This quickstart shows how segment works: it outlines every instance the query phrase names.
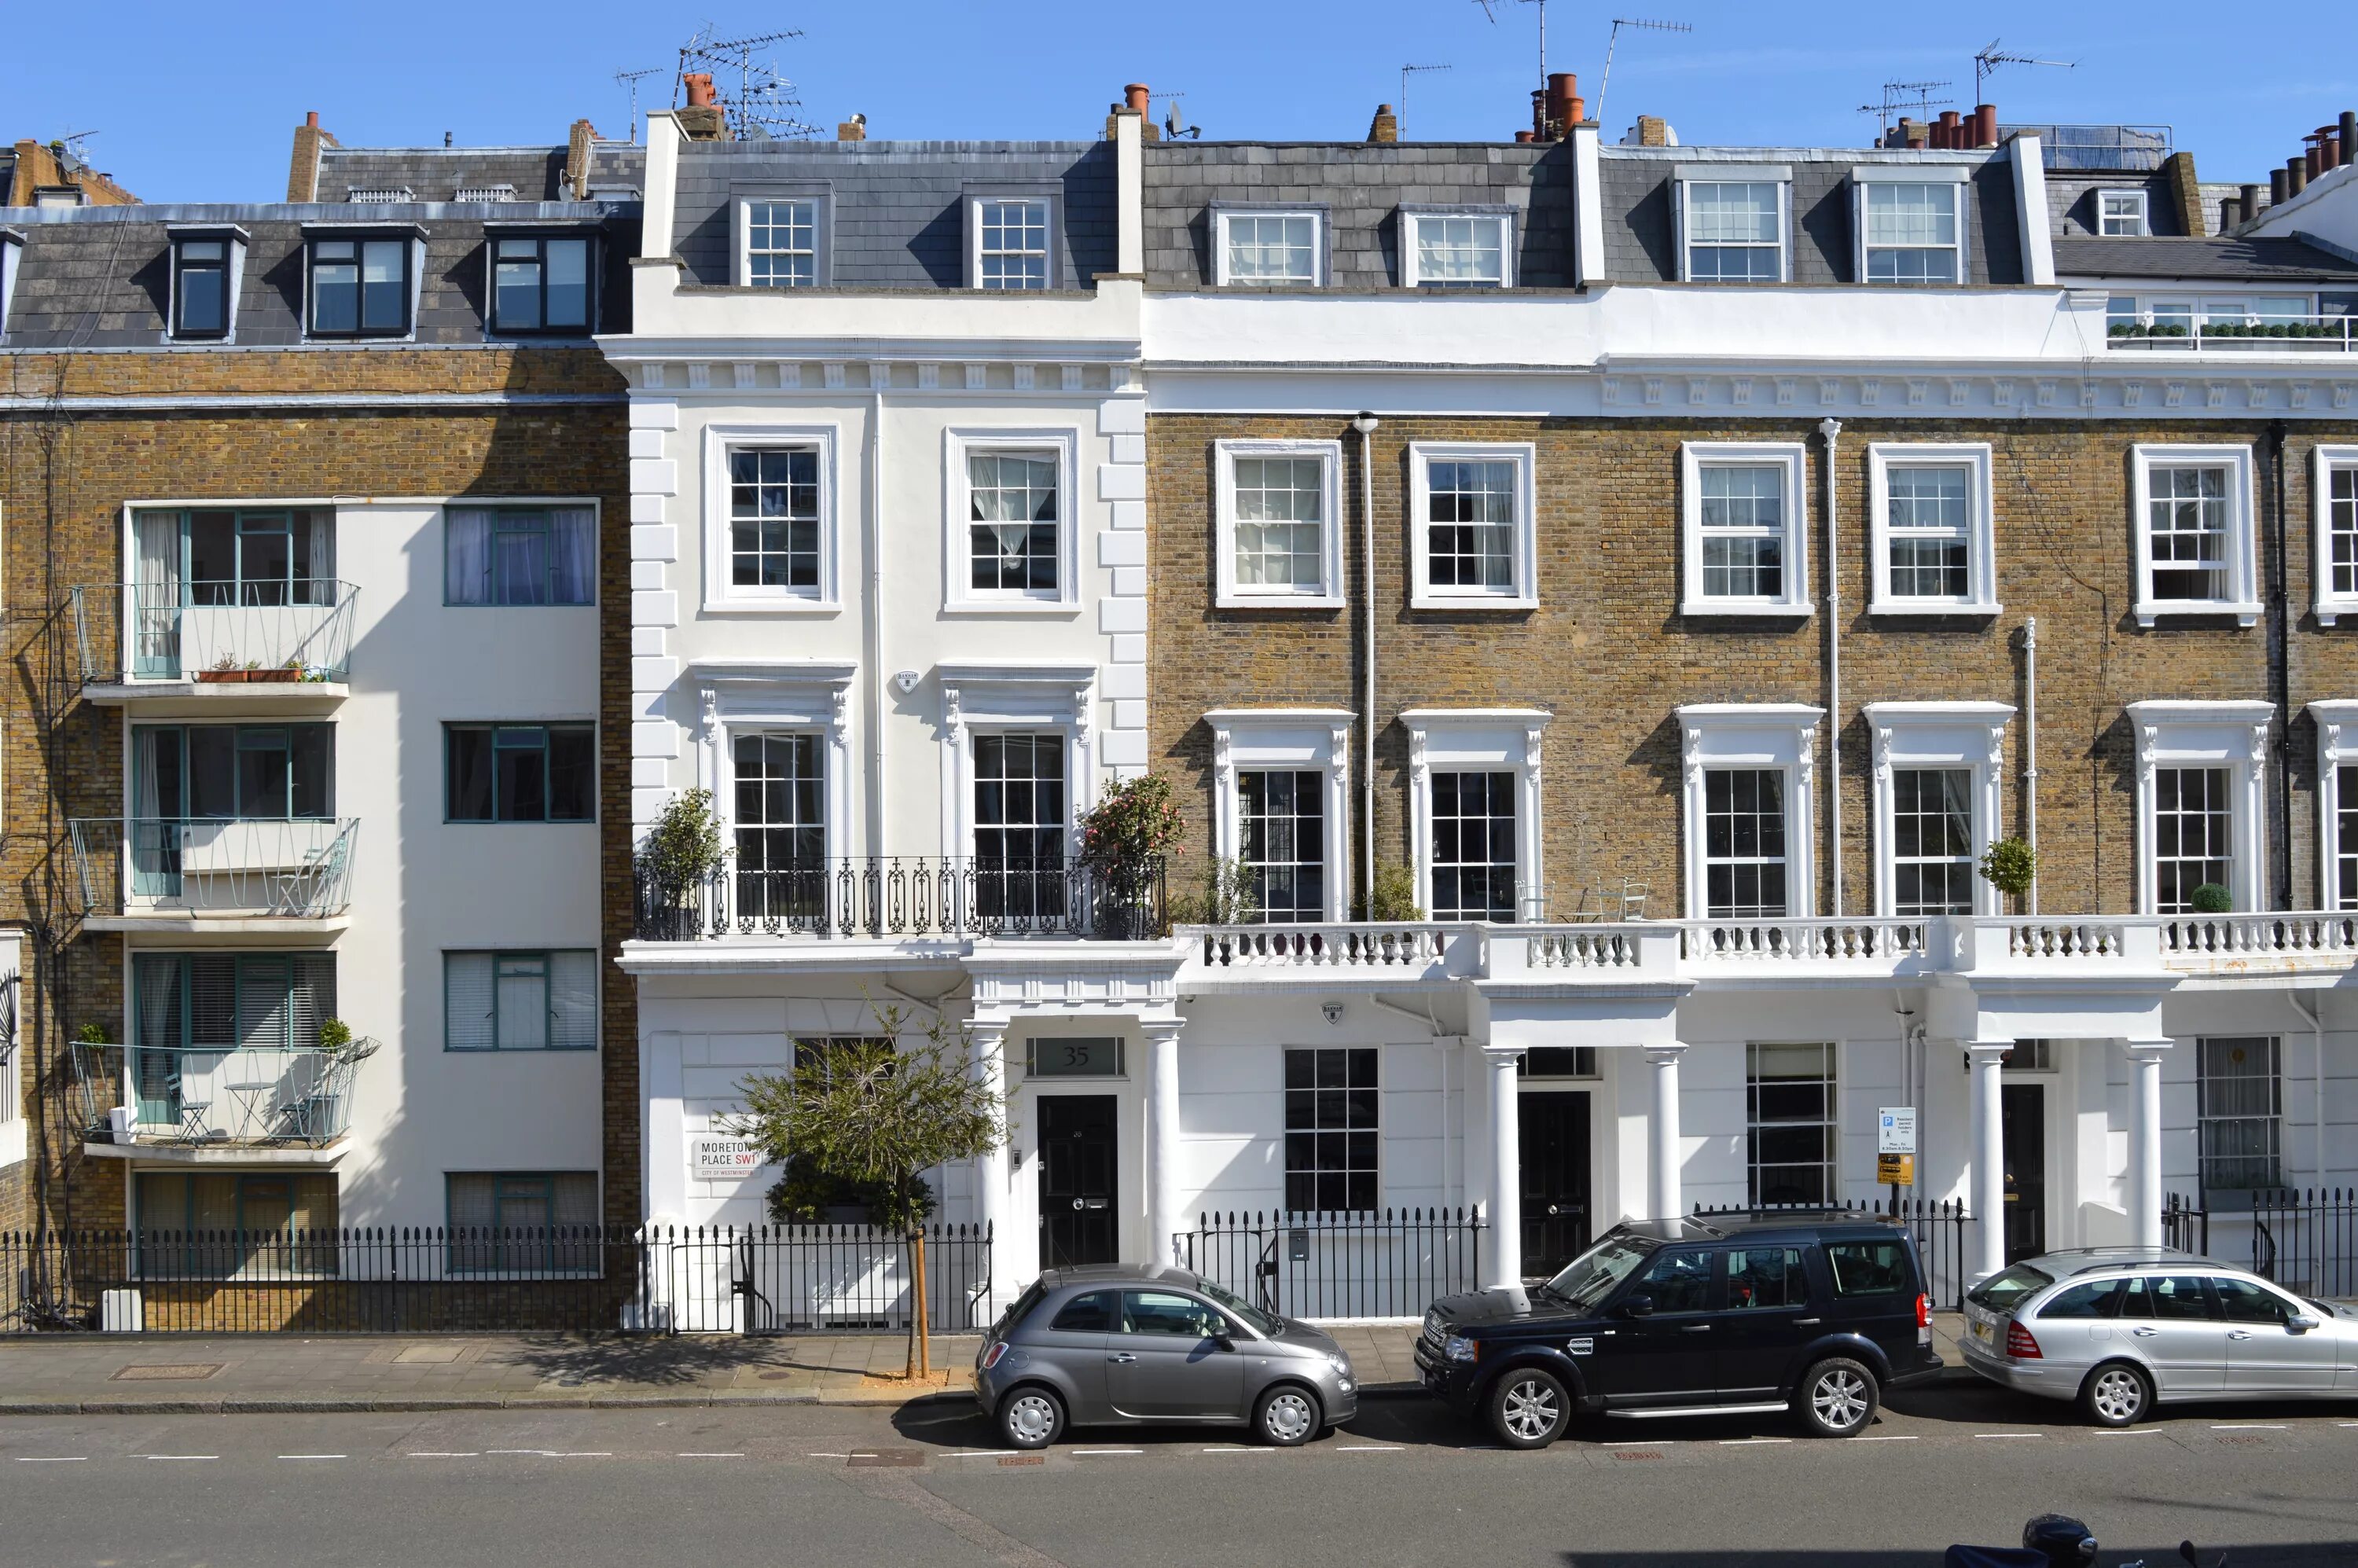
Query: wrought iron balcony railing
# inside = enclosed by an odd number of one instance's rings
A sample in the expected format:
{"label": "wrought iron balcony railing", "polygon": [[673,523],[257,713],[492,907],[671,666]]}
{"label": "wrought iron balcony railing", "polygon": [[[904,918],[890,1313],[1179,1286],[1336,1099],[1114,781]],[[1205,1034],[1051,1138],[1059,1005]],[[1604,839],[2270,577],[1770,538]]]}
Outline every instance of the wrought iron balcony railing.
{"label": "wrought iron balcony railing", "polygon": [[104,584],[73,589],[72,613],[84,685],[124,685],[141,682],[216,684],[317,684],[346,680],[358,590],[352,584],[325,579],[265,581]]}
{"label": "wrought iron balcony railing", "polygon": [[1110,940],[1146,940],[1165,935],[1165,868],[1160,860],[1131,869],[1058,858],[1030,860],[970,857],[832,858],[792,868],[757,871],[729,867],[707,879],[687,883],[665,878],[643,863],[636,871],[634,935],[642,941],[696,941],[734,936],[890,937],[894,936],[1048,936]]}
{"label": "wrought iron balcony railing", "polygon": [[250,820],[115,817],[75,819],[70,823],[74,863],[85,917],[193,914],[320,919],[341,915],[349,907],[352,864],[359,826],[356,819],[309,818]]}
{"label": "wrought iron balcony railing", "polygon": [[[321,1148],[346,1135],[359,1067],[377,1049],[373,1040],[361,1039],[341,1048],[227,1044],[189,1046],[72,1044],[71,1062],[86,1136],[102,1141],[124,1136],[142,1145]],[[112,1112],[119,1106],[131,1110],[118,1133]]]}

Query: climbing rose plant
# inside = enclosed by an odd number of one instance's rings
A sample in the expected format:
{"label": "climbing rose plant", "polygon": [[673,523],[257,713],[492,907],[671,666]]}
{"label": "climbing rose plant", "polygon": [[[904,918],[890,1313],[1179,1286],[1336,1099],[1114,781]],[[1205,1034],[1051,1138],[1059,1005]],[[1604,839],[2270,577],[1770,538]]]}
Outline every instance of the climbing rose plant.
{"label": "climbing rose plant", "polygon": [[1079,826],[1081,859],[1105,868],[1139,868],[1158,857],[1175,852],[1184,828],[1171,782],[1160,773],[1148,773],[1115,784],[1082,817]]}

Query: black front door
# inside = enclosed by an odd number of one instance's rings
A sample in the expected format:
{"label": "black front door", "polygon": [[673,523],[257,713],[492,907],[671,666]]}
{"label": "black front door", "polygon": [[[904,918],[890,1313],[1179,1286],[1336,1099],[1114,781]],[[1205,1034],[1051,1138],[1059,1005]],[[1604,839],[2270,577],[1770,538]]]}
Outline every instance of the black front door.
{"label": "black front door", "polygon": [[1116,1100],[1114,1097],[1048,1095],[1037,1098],[1040,1135],[1039,1179],[1042,1267],[1063,1268],[1118,1261]]}
{"label": "black front door", "polygon": [[1552,1277],[1589,1245],[1590,1097],[1585,1091],[1522,1091],[1518,1096],[1522,1248],[1522,1271],[1527,1278]]}
{"label": "black front door", "polygon": [[2045,1252],[2046,1125],[2043,1084],[2003,1084],[2002,1088],[2002,1141],[2005,1179],[2005,1229],[2006,1259],[2008,1263]]}

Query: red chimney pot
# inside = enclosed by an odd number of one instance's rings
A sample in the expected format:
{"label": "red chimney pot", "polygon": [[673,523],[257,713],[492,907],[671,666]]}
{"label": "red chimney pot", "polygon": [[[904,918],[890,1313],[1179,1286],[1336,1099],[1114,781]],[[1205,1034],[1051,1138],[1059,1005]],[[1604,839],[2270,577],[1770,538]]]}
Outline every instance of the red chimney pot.
{"label": "red chimney pot", "polygon": [[708,72],[686,73],[682,78],[687,92],[688,107],[712,107],[716,102],[712,75]]}
{"label": "red chimney pot", "polygon": [[1141,83],[1129,83],[1124,90],[1127,109],[1144,115],[1151,114],[1151,92],[1148,85]]}

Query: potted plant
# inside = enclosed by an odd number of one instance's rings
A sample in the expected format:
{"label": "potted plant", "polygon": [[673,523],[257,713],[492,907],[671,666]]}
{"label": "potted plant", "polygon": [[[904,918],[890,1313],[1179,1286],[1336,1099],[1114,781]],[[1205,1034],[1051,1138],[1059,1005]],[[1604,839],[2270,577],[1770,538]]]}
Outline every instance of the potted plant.
{"label": "potted plant", "polygon": [[1103,893],[1093,935],[1110,940],[1128,940],[1160,935],[1163,924],[1160,895],[1165,858],[1175,850],[1183,829],[1172,783],[1160,773],[1147,773],[1115,784],[1079,821],[1080,861],[1093,872]]}
{"label": "potted plant", "polygon": [[303,669],[300,657],[290,657],[283,665],[270,668],[263,668],[257,661],[249,665],[248,681],[279,683],[298,681],[302,678]]}
{"label": "potted plant", "polygon": [[678,794],[667,803],[642,841],[636,858],[640,894],[641,937],[656,940],[682,940],[696,936],[700,892],[720,870],[730,851],[723,840],[709,791],[697,787]]}
{"label": "potted plant", "polygon": [[231,655],[223,654],[209,668],[198,671],[195,677],[199,682],[208,684],[236,683],[244,681],[245,672]]}
{"label": "potted plant", "polygon": [[341,1054],[352,1046],[353,1037],[348,1024],[338,1017],[329,1017],[321,1021],[318,1032],[318,1044],[322,1052],[331,1056]]}
{"label": "potted plant", "polygon": [[1410,867],[1398,862],[1379,862],[1376,868],[1365,906],[1365,919],[1379,923],[1405,923],[1423,920],[1425,912],[1416,903],[1414,874]]}
{"label": "potted plant", "polygon": [[2035,851],[2022,839],[2010,838],[1992,843],[1980,861],[1979,873],[2020,913],[2022,903],[2035,885],[2038,869]]}
{"label": "potted plant", "polygon": [[1207,864],[1198,887],[1191,891],[1175,892],[1169,898],[1169,922],[1174,925],[1235,925],[1251,923],[1260,913],[1251,869],[1233,858],[1216,857]]}
{"label": "potted plant", "polygon": [[2190,902],[2192,912],[2203,915],[2225,914],[2232,911],[2233,900],[2229,890],[2221,884],[2207,882],[2197,887],[2192,892]]}

